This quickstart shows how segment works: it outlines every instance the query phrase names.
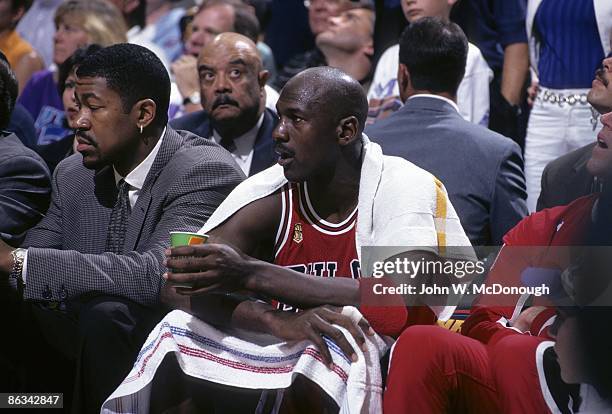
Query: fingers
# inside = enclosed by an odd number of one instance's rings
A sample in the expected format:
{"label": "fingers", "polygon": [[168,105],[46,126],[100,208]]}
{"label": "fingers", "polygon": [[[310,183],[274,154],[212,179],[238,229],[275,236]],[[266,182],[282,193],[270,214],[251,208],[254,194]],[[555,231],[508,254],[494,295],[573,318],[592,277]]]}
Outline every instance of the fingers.
{"label": "fingers", "polygon": [[365,318],[361,318],[358,324],[362,331],[371,336],[375,335],[375,331],[374,330],[369,323]]}
{"label": "fingers", "polygon": [[189,288],[183,287],[176,287],[175,289],[177,294],[184,296],[197,296],[206,294],[211,292],[216,291],[222,290],[224,284],[216,283],[206,287]]}
{"label": "fingers", "polygon": [[323,359],[324,364],[333,370],[333,361],[330,352],[326,343],[322,336],[315,330],[311,329],[307,332],[307,336],[313,343],[317,348],[321,354]]}
{"label": "fingers", "polygon": [[186,257],[174,258],[170,258],[165,261],[165,264],[171,272],[180,273],[189,273],[194,272],[205,271],[213,268],[212,261],[205,257],[198,257],[184,256]]}
{"label": "fingers", "polygon": [[167,257],[192,256],[206,256],[211,254],[219,250],[221,246],[211,243],[203,243],[205,244],[182,246],[174,247],[166,250],[165,253]]}
{"label": "fingers", "polygon": [[[339,325],[348,330],[355,340],[358,346],[364,351],[366,350],[366,341],[362,331],[358,325],[354,323],[352,319],[340,313],[332,312],[326,309],[326,316],[331,323]],[[343,340],[347,342],[343,334],[339,331],[342,336]],[[347,354],[347,356],[352,357],[352,355]]]}
{"label": "fingers", "polygon": [[207,287],[213,284],[218,283],[220,278],[217,272],[213,270],[206,271],[187,273],[180,273],[168,272],[163,276],[168,282],[178,284],[188,284],[199,287]]}
{"label": "fingers", "polygon": [[[331,339],[341,350],[348,358],[354,362],[358,361],[357,360],[357,355],[355,351],[342,332],[337,328],[333,326],[326,320],[325,320],[319,316],[311,322],[314,328],[319,331],[319,335],[324,335]],[[342,326],[342,324],[338,324]],[[327,350],[327,344],[326,347]]]}

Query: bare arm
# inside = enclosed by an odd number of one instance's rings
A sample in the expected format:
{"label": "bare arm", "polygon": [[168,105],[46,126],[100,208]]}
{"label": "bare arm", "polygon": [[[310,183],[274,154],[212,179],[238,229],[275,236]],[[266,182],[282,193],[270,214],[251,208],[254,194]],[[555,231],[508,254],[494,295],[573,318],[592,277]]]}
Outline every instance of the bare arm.
{"label": "bare arm", "polygon": [[529,66],[528,44],[524,43],[515,43],[507,46],[504,51],[504,60],[502,76],[501,93],[508,102],[513,105],[519,105],[524,85],[527,78]]}

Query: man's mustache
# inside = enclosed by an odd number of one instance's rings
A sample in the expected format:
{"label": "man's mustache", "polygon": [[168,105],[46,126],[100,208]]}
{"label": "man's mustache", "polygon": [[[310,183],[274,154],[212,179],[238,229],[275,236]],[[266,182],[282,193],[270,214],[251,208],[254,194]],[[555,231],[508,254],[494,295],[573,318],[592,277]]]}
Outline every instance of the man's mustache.
{"label": "man's mustache", "polygon": [[213,103],[212,108],[213,110],[217,108],[218,106],[223,105],[228,105],[239,106],[239,104],[234,100],[227,95],[221,95],[215,99]]}

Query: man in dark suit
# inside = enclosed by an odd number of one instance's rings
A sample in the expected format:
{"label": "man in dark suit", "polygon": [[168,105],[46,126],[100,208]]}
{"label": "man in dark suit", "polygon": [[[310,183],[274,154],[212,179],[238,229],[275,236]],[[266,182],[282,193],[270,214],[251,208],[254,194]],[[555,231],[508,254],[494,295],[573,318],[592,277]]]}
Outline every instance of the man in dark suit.
{"label": "man in dark suit", "polygon": [[268,72],[264,70],[255,44],[247,37],[234,33],[225,33],[219,35],[203,47],[198,59],[198,71],[200,79],[200,93],[204,109],[174,120],[171,124],[176,129],[186,130],[215,141],[227,149],[246,175],[253,175],[275,164],[277,159],[272,138],[272,132],[277,122],[277,117],[270,109],[265,108],[265,85],[268,78]]}
{"label": "man in dark suit", "polygon": [[17,80],[9,66],[5,56],[0,51],[0,238],[11,245],[18,246],[23,240],[26,231],[39,221],[48,207],[50,198],[50,177],[47,167],[38,155],[23,145],[19,137],[5,130],[8,126],[12,117],[18,90]]}
{"label": "man in dark suit", "polygon": [[[73,412],[98,412],[103,401],[122,380],[147,333],[158,317],[159,292],[163,284],[164,251],[169,245],[169,232],[173,230],[196,231],[244,176],[229,154],[215,143],[187,133],[178,133],[167,126],[170,81],[161,61],[146,48],[129,44],[119,44],[101,50],[85,59],[78,68],[75,95],[79,109],[76,134],[79,152],[59,164],[53,177],[52,202],[46,217],[28,233],[23,249],[12,249],[0,242],[0,277],[17,280],[21,286],[24,300],[34,303],[31,307],[35,322],[28,325],[28,331],[39,330],[43,339],[38,340],[36,351],[48,357],[47,348],[75,363],[77,367]],[[39,367],[36,374],[55,377],[62,374]],[[38,345],[44,339],[51,347]]]}
{"label": "man in dark suit", "polygon": [[400,42],[400,66],[398,76],[401,98],[406,104],[393,115],[366,129],[367,133],[373,141],[380,143],[385,154],[400,156],[431,172],[443,182],[465,230],[473,245],[501,245],[503,235],[527,214],[525,181],[522,169],[523,163],[519,146],[511,140],[487,129],[464,120],[458,112],[455,101],[457,88],[464,74],[467,54],[467,41],[459,26],[433,18],[424,18],[413,24],[403,32]]}
{"label": "man in dark suit", "polygon": [[[594,142],[567,154],[549,163],[544,170],[541,179],[541,191],[537,204],[537,210],[568,204],[580,197],[600,190],[602,182],[598,178],[591,175],[587,169],[587,163],[597,142]],[[601,68],[597,70],[592,88],[587,97],[588,101],[597,112],[602,115],[612,111],[612,54],[603,60]],[[598,116],[594,116],[594,121],[597,122]]]}

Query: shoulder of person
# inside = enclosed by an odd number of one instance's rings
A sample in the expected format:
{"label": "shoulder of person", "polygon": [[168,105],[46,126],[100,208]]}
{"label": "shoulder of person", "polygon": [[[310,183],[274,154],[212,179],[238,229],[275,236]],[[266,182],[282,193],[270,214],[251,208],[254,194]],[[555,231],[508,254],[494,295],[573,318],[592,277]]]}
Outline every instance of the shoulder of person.
{"label": "shoulder of person", "polygon": [[190,131],[198,127],[203,123],[208,122],[209,118],[206,112],[202,110],[200,110],[182,116],[174,119],[170,121],[170,126],[177,130],[186,130]]}

